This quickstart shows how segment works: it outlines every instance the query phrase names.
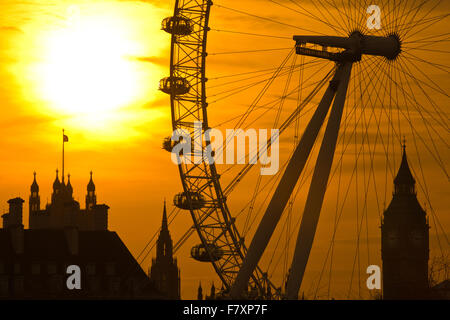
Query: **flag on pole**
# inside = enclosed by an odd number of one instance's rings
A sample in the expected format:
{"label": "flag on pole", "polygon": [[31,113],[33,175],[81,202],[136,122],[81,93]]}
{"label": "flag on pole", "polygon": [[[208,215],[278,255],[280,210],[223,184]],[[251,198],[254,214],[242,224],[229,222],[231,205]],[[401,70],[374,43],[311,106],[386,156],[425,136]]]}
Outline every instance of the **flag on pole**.
{"label": "flag on pole", "polygon": [[69,140],[67,135],[63,134],[63,142],[68,142]]}

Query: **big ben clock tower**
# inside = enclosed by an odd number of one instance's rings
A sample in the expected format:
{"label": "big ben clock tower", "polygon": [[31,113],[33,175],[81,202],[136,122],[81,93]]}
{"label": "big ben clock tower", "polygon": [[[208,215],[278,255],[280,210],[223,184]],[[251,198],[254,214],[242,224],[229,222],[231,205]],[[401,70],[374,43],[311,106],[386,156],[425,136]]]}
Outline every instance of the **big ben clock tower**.
{"label": "big ben clock tower", "polygon": [[415,181],[408,164],[405,145],[403,145],[403,154],[400,168],[394,181],[395,187],[392,200],[384,215],[384,219],[381,226],[382,238],[383,284],[383,299],[425,299],[428,294],[428,270],[429,248],[429,226],[427,220],[426,213],[419,204],[416,195]]}

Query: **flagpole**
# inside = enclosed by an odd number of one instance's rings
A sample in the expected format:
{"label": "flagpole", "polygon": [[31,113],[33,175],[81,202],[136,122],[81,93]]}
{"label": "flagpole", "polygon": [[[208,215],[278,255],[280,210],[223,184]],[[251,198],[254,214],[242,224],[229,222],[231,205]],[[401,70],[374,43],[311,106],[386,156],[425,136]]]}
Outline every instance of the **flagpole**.
{"label": "flagpole", "polygon": [[62,154],[62,182],[64,185],[64,141],[65,143],[64,138],[64,129],[62,130],[63,132],[63,139]]}

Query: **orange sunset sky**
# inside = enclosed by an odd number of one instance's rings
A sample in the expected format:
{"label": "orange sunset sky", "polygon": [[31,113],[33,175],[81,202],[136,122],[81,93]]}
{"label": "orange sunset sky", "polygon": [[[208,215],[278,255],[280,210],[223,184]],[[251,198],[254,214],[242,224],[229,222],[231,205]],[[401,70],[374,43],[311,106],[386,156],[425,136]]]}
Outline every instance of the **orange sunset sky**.
{"label": "orange sunset sky", "polygon": [[[143,1],[123,0],[0,0],[0,211],[7,212],[7,199],[18,196],[27,200],[34,170],[37,174],[42,203],[50,198],[56,169],[61,169],[61,131],[64,127],[70,140],[66,145],[66,173],[70,173],[75,197],[83,205],[90,170],[94,172],[98,201],[110,205],[109,229],[117,232],[133,254],[137,256],[160,226],[164,198],[172,212],[172,197],[182,189],[177,167],[170,161],[170,154],[161,149],[161,143],[172,131],[169,96],[158,90],[159,79],[169,75],[170,36],[161,30],[161,20],[173,14],[174,1],[160,0]],[[408,31],[426,11],[397,27],[404,33],[404,58],[392,67],[404,70],[392,79],[380,77],[391,70],[386,62],[370,58],[354,68],[346,106],[355,106],[356,113],[344,113],[346,134],[338,144],[334,167],[336,174],[330,182],[315,242],[302,289],[308,297],[323,297],[329,280],[317,283],[325,260],[335,222],[336,207],[342,206],[343,213],[336,239],[333,267],[332,294],[336,298],[367,297],[365,268],[369,264],[380,264],[380,215],[391,199],[393,178],[399,165],[402,138],[406,137],[408,156],[418,184],[418,198],[430,217],[430,249],[432,258],[448,252],[450,220],[448,161],[450,155],[448,111],[450,87],[448,23],[449,3],[435,7],[429,3],[432,13],[422,19],[428,28]],[[207,71],[210,126],[217,126],[221,129],[232,128],[265,83],[251,84],[268,78],[294,45],[293,34],[342,34],[354,28],[365,28],[367,1],[361,1],[353,8],[344,8],[353,20],[347,26],[334,7],[327,13],[313,2],[303,0],[300,8],[290,1],[241,0],[215,1],[211,14]],[[189,255],[190,248],[199,242],[195,233],[176,254],[181,271],[183,298],[195,298],[199,281],[208,289],[212,280],[220,287],[219,281],[210,265],[194,261]],[[252,173],[228,200],[231,212],[239,212],[251,198],[258,176]],[[290,129],[280,145],[280,168],[292,150],[295,131],[301,133],[311,115],[307,113],[298,123],[298,129]],[[334,65],[330,62],[321,62],[304,71],[306,96],[308,91],[306,84],[321,80]],[[404,14],[415,1],[400,1],[399,9],[393,8],[392,1],[380,0],[379,4],[388,22]],[[178,240],[192,223],[189,213],[180,212],[170,227],[173,240]],[[245,125],[256,129],[272,127],[276,112],[261,118],[257,112]],[[259,105],[279,98],[285,89],[286,76],[274,84]],[[302,187],[292,210],[292,221],[298,221],[308,188]],[[287,98],[280,113],[280,124],[296,105],[298,96]],[[328,23],[342,26],[337,30],[294,10],[325,16]],[[361,30],[376,35],[397,30],[386,22],[380,31]],[[227,32],[223,30],[270,35],[275,37],[254,36]],[[293,72],[289,92],[299,81],[299,74]],[[142,264],[145,271],[156,252],[152,251]],[[312,60],[298,58],[287,63],[293,65]],[[398,107],[401,111],[381,111],[388,105]],[[342,201],[346,186],[350,186],[345,207]],[[25,203],[24,224],[28,227],[28,207]],[[227,9],[227,7],[256,15],[266,20]],[[277,49],[252,53],[228,53],[256,50]],[[355,239],[360,234],[361,247],[355,249]],[[354,260],[359,271],[351,278]],[[241,227],[245,221],[245,213],[237,223]],[[413,103],[412,91],[418,108],[406,105]],[[225,76],[245,73],[236,79]],[[282,230],[278,229],[273,237],[281,237]],[[407,90],[406,96],[393,82]],[[318,105],[320,94],[310,104]],[[359,176],[352,178],[355,165]],[[255,206],[263,205],[263,199],[258,199]],[[364,114],[360,122],[354,114]],[[235,92],[246,85],[248,90]],[[227,168],[219,165],[220,172]]]}

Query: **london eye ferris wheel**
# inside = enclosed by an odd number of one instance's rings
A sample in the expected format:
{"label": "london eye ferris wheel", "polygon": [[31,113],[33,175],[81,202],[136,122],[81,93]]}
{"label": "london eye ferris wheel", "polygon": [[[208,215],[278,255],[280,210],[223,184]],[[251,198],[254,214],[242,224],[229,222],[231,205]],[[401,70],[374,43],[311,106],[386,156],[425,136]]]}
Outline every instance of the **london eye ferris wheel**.
{"label": "london eye ferris wheel", "polygon": [[[438,235],[436,245],[442,254],[448,249],[448,239],[432,200],[432,188],[427,181],[427,167],[433,167],[438,187],[447,188],[449,179],[446,160],[449,150],[449,126],[448,121],[449,85],[445,82],[450,72],[449,58],[448,4],[438,0],[381,0],[370,10],[371,2],[338,0],[245,1],[176,0],[174,14],[163,21],[163,30],[171,35],[170,75],[160,81],[160,89],[170,96],[172,130],[188,132],[196,142],[195,123],[202,122],[202,133],[211,128],[279,128],[280,166],[278,173],[272,176],[261,176],[257,164],[234,165],[184,162],[178,166],[183,189],[175,195],[172,219],[180,212],[189,212],[194,224],[175,245],[175,251],[192,235],[200,239],[190,252],[195,260],[211,264],[223,284],[223,296],[234,298],[297,299],[308,265],[314,254],[314,244],[320,234],[323,263],[313,290],[314,297],[330,295],[332,273],[341,260],[349,266],[351,280],[347,295],[351,295],[362,265],[371,261],[377,250],[370,241],[377,232],[399,162],[403,139],[408,139],[408,151],[416,163],[415,174],[433,227]],[[339,230],[350,237],[354,247],[344,259],[339,252]],[[369,25],[372,13],[379,16],[380,25]],[[171,152],[173,145],[168,137],[163,147]],[[199,149],[205,150],[209,143],[201,140]],[[326,225],[322,231],[317,229],[323,220]]]}

